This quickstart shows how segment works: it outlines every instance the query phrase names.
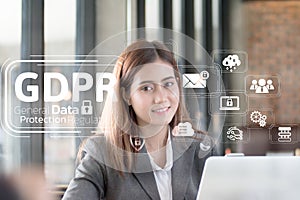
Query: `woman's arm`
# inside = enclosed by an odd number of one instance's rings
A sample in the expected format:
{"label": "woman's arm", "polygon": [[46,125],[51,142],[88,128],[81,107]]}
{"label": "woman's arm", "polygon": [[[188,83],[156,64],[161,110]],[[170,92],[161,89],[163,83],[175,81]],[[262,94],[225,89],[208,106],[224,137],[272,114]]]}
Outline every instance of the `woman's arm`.
{"label": "woman's arm", "polygon": [[76,170],[75,177],[71,181],[66,191],[62,200],[97,200],[105,198],[105,168],[88,154],[85,155],[78,166]]}

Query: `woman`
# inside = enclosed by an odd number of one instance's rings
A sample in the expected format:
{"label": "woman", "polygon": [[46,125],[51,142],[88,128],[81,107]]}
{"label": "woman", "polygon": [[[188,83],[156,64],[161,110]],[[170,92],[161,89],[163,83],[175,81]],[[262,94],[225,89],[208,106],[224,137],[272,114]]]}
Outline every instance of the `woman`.
{"label": "woman", "polygon": [[[64,196],[63,200],[72,199],[126,199],[192,199],[196,198],[203,167],[205,159],[212,154],[211,148],[201,148],[201,142],[205,136],[202,132],[192,130],[190,121],[182,100],[180,74],[173,54],[162,44],[158,42],[151,42],[140,40],[126,48],[119,58],[115,66],[114,73],[116,77],[116,82],[113,93],[107,98],[99,127],[103,135],[90,138],[84,143],[80,152],[81,161],[76,170],[75,178],[71,182]],[[184,137],[185,133],[190,136],[191,130],[193,137]]]}

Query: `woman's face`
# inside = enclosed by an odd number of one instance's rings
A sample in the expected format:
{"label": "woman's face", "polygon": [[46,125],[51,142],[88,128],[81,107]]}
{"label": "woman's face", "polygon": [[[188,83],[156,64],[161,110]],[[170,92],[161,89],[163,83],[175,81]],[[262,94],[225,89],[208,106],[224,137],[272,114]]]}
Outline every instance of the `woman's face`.
{"label": "woman's face", "polygon": [[170,123],[175,114],[178,107],[179,101],[179,90],[173,67],[170,64],[160,60],[143,65],[141,69],[137,73],[134,77],[134,79],[130,89],[130,95],[129,102],[132,106],[137,118],[137,122],[139,126],[154,125],[166,125]]}

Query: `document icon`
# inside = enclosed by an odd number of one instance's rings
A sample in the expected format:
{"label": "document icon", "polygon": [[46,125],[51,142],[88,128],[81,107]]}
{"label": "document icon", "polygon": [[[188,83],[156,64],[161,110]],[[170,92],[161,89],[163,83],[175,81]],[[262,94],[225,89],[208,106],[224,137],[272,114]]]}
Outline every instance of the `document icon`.
{"label": "document icon", "polygon": [[206,88],[206,81],[209,77],[209,73],[207,71],[203,71],[199,74],[183,74],[183,88]]}

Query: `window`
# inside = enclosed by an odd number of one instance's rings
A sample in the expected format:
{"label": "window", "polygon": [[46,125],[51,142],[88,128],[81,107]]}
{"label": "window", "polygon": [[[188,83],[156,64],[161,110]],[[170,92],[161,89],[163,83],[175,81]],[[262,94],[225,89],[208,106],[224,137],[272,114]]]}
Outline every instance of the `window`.
{"label": "window", "polygon": [[[0,64],[1,66],[7,62],[16,59],[20,58],[21,40],[21,0],[17,0],[11,1],[0,0],[0,22],[1,26],[0,37]],[[19,139],[10,136],[9,133],[0,128],[0,173],[4,171],[1,170],[8,170],[14,167],[19,165],[20,161],[20,150]],[[3,77],[1,77],[0,87],[2,88],[3,84]],[[1,95],[1,102],[3,102],[3,95]],[[3,113],[2,109],[0,112]]]}
{"label": "window", "polygon": [[[75,52],[76,14],[76,1],[70,0],[45,0],[45,59],[53,60],[57,59],[76,60]],[[49,134],[44,134],[45,166],[45,170],[46,178],[51,182],[59,184],[67,184],[73,176],[74,172],[76,154],[78,144],[75,137],[64,137],[63,133],[59,134]],[[61,65],[62,66],[46,66],[45,70],[53,71],[65,74],[70,74],[75,70],[73,67]],[[67,105],[72,105],[71,98],[71,92],[69,88],[70,96],[61,103],[46,103],[45,106],[49,107],[52,105],[62,106]],[[50,130],[52,126],[66,126],[66,124],[51,124],[45,128]],[[51,90],[59,90],[59,84],[57,87]],[[72,83],[68,82],[70,86]],[[74,124],[70,124],[72,127]]]}

